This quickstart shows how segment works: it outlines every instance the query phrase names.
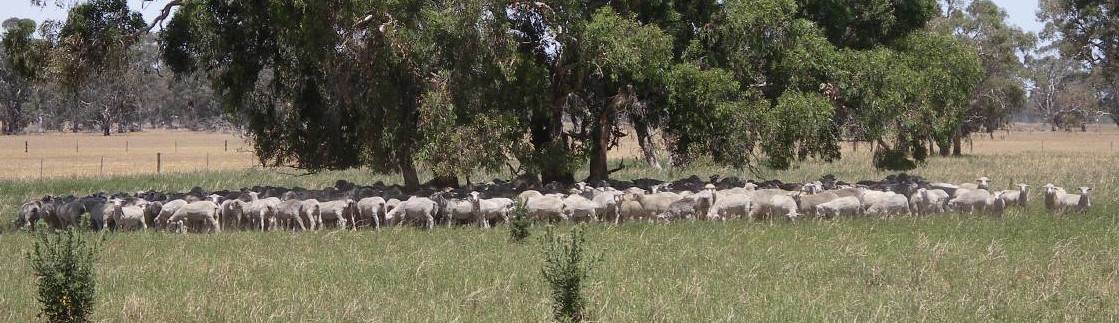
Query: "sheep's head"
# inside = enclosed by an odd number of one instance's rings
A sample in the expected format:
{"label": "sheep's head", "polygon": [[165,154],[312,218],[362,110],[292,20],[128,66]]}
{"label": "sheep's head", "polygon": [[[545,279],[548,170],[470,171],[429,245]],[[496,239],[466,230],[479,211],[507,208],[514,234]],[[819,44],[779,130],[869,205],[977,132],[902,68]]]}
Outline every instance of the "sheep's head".
{"label": "sheep's head", "polygon": [[1056,192],[1056,188],[1052,183],[1048,183],[1043,187],[1046,195],[1054,195]]}
{"label": "sheep's head", "polygon": [[991,180],[987,177],[985,176],[981,176],[983,177],[980,177],[976,180],[978,189],[988,189]]}
{"label": "sheep's head", "polygon": [[1091,188],[1087,187],[1080,187],[1078,188],[1081,195],[1090,195],[1092,190]]}
{"label": "sheep's head", "polygon": [[1018,186],[1020,191],[1023,192],[1028,192],[1028,189],[1029,185],[1024,183],[1019,183]]}

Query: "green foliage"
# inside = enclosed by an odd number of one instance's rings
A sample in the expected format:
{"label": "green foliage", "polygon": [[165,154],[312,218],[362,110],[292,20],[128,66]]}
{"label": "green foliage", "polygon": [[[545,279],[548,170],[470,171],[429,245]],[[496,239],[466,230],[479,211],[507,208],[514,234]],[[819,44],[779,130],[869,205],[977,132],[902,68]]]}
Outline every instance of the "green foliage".
{"label": "green foliage", "polygon": [[59,31],[58,37],[60,50],[57,56],[60,81],[64,85],[75,90],[86,83],[90,77],[100,73],[116,73],[127,64],[126,55],[127,44],[123,39],[135,33],[145,25],[141,13],[130,10],[125,0],[93,0],[79,4],[70,9],[67,19]]}
{"label": "green foliage", "polygon": [[63,231],[39,229],[31,251],[26,255],[38,280],[38,291],[37,299],[41,305],[40,316],[45,316],[49,322],[88,322],[94,310],[96,289],[94,267],[99,249],[99,241],[95,241],[92,245],[77,227],[87,227],[83,225],[73,226]]}
{"label": "green foliage", "polygon": [[678,64],[672,68],[666,79],[670,92],[664,115],[663,129],[671,144],[668,148],[673,155],[674,163],[679,165],[688,163],[688,158],[707,155],[719,162],[742,168],[750,163],[750,156],[760,135],[759,114],[765,110],[759,106],[760,94],[744,95],[739,92],[739,85],[730,72],[720,69],[702,70],[694,64]]}
{"label": "green foliage", "polygon": [[859,1],[837,0],[798,0],[798,16],[817,22],[832,43],[841,48],[868,49],[887,44],[925,27],[926,23],[937,15],[938,9],[937,3],[933,0],[869,0]]}
{"label": "green foliage", "polygon": [[792,91],[785,93],[778,101],[777,105],[770,113],[767,138],[774,138],[766,141],[761,147],[768,157],[767,165],[777,169],[788,169],[794,158],[802,160],[809,156],[818,157],[822,160],[831,161],[839,159],[838,130],[833,122],[834,109],[830,101],[818,94]]}
{"label": "green foliage", "polygon": [[1041,0],[1038,19],[1045,22],[1045,28],[1041,36],[1045,39],[1053,41],[1061,56],[1081,61],[1099,69],[1104,76],[1113,82],[1119,71],[1116,67],[1119,62],[1119,28],[1114,27],[1119,20],[1115,13],[1119,11],[1119,3],[1108,0]]}
{"label": "green foliage", "polygon": [[26,81],[31,82],[38,80],[47,64],[47,55],[44,41],[32,38],[36,27],[34,20],[28,19],[10,18],[4,22],[4,30],[2,44],[7,67]]}
{"label": "green foliage", "polygon": [[510,218],[509,229],[509,237],[511,241],[519,243],[522,242],[530,236],[530,228],[532,224],[532,220],[528,217],[526,205],[527,201],[518,200],[514,202],[514,207]]}
{"label": "green foliage", "polygon": [[597,259],[592,256],[588,257],[585,247],[585,228],[577,226],[572,231],[568,238],[555,235],[549,226],[544,237],[544,266],[542,270],[542,274],[550,287],[553,304],[553,319],[558,322],[581,322],[588,319],[586,311],[587,302],[584,289],[593,267]]}

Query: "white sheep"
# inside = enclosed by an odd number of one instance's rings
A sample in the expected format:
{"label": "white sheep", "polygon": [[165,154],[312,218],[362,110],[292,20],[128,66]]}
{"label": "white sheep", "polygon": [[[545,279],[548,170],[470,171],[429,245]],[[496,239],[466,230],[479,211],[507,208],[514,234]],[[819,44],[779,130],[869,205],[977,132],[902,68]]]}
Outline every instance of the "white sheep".
{"label": "white sheep", "polygon": [[106,215],[111,215],[115,225],[115,229],[120,230],[146,229],[147,225],[145,222],[145,209],[147,205],[147,201],[139,200],[132,203],[126,204],[124,200],[120,199],[111,199],[109,205],[114,209]]}
{"label": "white sheep", "polygon": [[859,199],[853,196],[847,196],[845,197],[839,197],[830,201],[816,205],[815,207],[817,216],[828,218],[832,218],[838,216],[855,216],[864,214],[862,204]]}
{"label": "white sheep", "polygon": [[472,210],[478,218],[482,219],[480,224],[484,228],[488,228],[490,221],[500,220],[505,223],[509,223],[509,214],[513,206],[513,200],[506,198],[502,198],[480,199],[480,192],[470,192],[470,201],[472,206]]}
{"label": "white sheep", "polygon": [[578,194],[572,194],[563,199],[563,211],[566,217],[574,221],[596,222],[598,220],[596,211],[599,207],[599,205],[586,197]]}
{"label": "white sheep", "polygon": [[716,194],[716,198],[712,206],[708,211],[706,215],[708,219],[717,219],[724,220],[745,217],[750,214],[752,199],[752,194],[745,193],[741,194],[732,194],[727,192]]}
{"label": "white sheep", "polygon": [[971,190],[961,193],[949,202],[949,208],[956,211],[961,212],[973,213],[979,211],[984,211],[987,207],[992,194],[988,191],[984,189],[979,189],[975,190]]}
{"label": "white sheep", "polygon": [[347,228],[347,223],[354,224],[355,213],[357,213],[355,200],[345,199],[323,202],[319,202],[319,216],[323,222],[330,221],[336,221],[336,227],[339,229],[343,229]]}
{"label": "white sheep", "polygon": [[1004,199],[1008,206],[1017,206],[1026,207],[1028,204],[1028,199],[1029,185],[1022,183],[1018,184],[1019,190],[1006,190],[1002,191],[1002,198]]}
{"label": "white sheep", "polygon": [[615,195],[617,212],[616,210],[617,216],[614,220],[614,224],[619,224],[624,221],[637,221],[646,220],[645,216],[647,216],[641,203],[636,200],[635,194],[641,194],[639,193],[628,193],[624,194]]}
{"label": "white sheep", "polygon": [[315,199],[306,199],[301,201],[301,208],[300,217],[302,221],[306,223],[308,230],[322,229],[322,220],[319,202]]}
{"label": "white sheep", "polygon": [[680,195],[670,192],[657,192],[650,194],[639,194],[635,195],[636,199],[643,207],[646,214],[644,218],[649,219],[653,219],[658,215],[665,212],[672,203],[682,199]]}
{"label": "white sheep", "polygon": [[176,226],[181,233],[185,233],[186,227],[183,221],[190,222],[200,221],[208,224],[212,233],[220,233],[220,226],[217,220],[218,205],[214,204],[213,202],[204,200],[190,203],[176,209],[173,215],[167,219],[168,228]]}
{"label": "white sheep", "polygon": [[920,215],[926,215],[946,212],[949,199],[949,194],[943,190],[935,189],[920,188],[910,196],[910,208],[913,213]]}
{"label": "white sheep", "polygon": [[1080,194],[1067,194],[1063,188],[1053,186],[1052,184],[1045,185],[1046,201],[1046,206],[1050,211],[1061,212],[1072,210],[1079,212],[1086,211],[1091,205],[1090,200],[1090,196],[1092,189],[1088,187],[1078,187]]}
{"label": "white sheep", "polygon": [[381,220],[384,216],[386,200],[383,198],[378,196],[362,198],[357,202],[358,216],[356,220],[355,226],[370,226],[374,228],[379,228]]}
{"label": "white sheep", "polygon": [[448,227],[456,223],[465,222],[472,222],[480,226],[485,221],[483,215],[474,213],[473,203],[468,199],[448,198],[444,198],[444,205],[442,213]]}
{"label": "white sheep", "polygon": [[872,204],[865,208],[864,214],[879,214],[888,216],[893,215],[907,215],[911,214],[911,210],[909,208],[909,201],[904,195],[895,193],[892,195],[886,196],[880,199],[875,200]]}
{"label": "white sheep", "polygon": [[413,196],[386,213],[386,223],[401,224],[410,221],[418,223],[424,228],[429,229],[433,229],[434,225],[434,218],[437,211],[438,213],[438,203],[426,197],[419,197]]}
{"label": "white sheep", "polygon": [[177,211],[177,209],[188,204],[185,200],[177,199],[164,203],[157,202],[153,203],[160,210],[158,215],[155,220],[155,226],[158,228],[162,228],[168,223],[168,219]]}
{"label": "white sheep", "polygon": [[301,200],[295,199],[290,199],[281,202],[273,206],[265,206],[271,209],[265,212],[269,217],[266,220],[269,227],[273,230],[279,227],[284,228],[293,227],[292,222],[301,230],[307,229],[302,218],[303,204]]}
{"label": "white sheep", "polygon": [[816,210],[816,206],[833,200],[839,198],[835,193],[829,192],[820,192],[816,189],[813,189],[809,192],[819,192],[814,194],[810,193],[806,194],[802,193],[792,195],[798,206],[798,213],[804,215],[810,215],[814,216],[817,215]]}
{"label": "white sheep", "polygon": [[767,194],[754,195],[755,197],[752,202],[750,217],[756,220],[763,219],[773,216],[784,216],[791,221],[795,220],[798,216],[796,201],[790,195],[780,194],[775,195]]}

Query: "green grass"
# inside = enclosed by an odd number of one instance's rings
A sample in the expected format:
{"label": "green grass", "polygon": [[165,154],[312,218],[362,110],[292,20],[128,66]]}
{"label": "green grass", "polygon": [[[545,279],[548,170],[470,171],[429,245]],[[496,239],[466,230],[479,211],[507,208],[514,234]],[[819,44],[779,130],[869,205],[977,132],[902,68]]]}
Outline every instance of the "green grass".
{"label": "green grass", "polygon": [[[964,182],[984,173],[996,179],[995,187],[1009,186],[1010,177],[1039,187],[1048,181],[1065,187],[1093,186],[1094,208],[1086,214],[1050,215],[1041,208],[1040,193],[1035,189],[1031,209],[1010,211],[1003,217],[944,215],[929,218],[845,219],[835,221],[698,223],[590,225],[588,247],[601,255],[587,292],[591,318],[602,321],[706,322],[711,321],[1116,321],[1119,317],[1119,220],[1115,216],[1115,157],[1103,154],[998,154],[934,160],[916,173],[937,181]],[[515,322],[548,320],[550,313],[548,287],[540,275],[542,227],[536,226],[527,244],[509,243],[507,229],[440,228],[430,231],[399,228],[378,231],[290,233],[231,232],[213,235],[181,235],[152,232],[111,234],[98,264],[99,299],[94,318],[99,321],[426,321]],[[358,183],[393,182],[398,178],[371,175],[360,170],[296,177],[260,170],[249,171],[0,182],[0,214],[11,220],[20,202],[48,194],[86,194],[97,191],[220,189],[266,184],[314,188],[332,185],[339,178]],[[31,247],[31,235],[4,230],[0,238],[0,322],[35,321],[34,280],[24,253]],[[867,168],[866,156],[850,156],[836,164],[808,163],[792,171],[764,173],[760,176],[798,181],[833,173],[848,181],[886,176]],[[694,174],[704,178],[712,174],[754,176],[725,168],[703,167],[661,171],[632,166],[614,175],[619,178],[679,178]]]}
{"label": "green grass", "polygon": [[[588,233],[589,248],[603,257],[593,272],[589,293],[591,317],[604,321],[812,321],[824,320],[932,321],[1112,321],[1119,318],[1119,231],[1111,208],[1099,208],[1087,214],[1062,216],[1009,214],[1000,218],[950,215],[931,218],[853,219],[836,221],[693,223],[653,226],[638,223],[620,226],[592,225]],[[98,267],[99,295],[95,319],[115,321],[475,321],[544,321],[550,313],[546,284],[540,277],[540,240],[524,244],[508,243],[505,231],[445,227],[428,232],[405,228],[368,232],[262,233],[226,233],[215,235],[183,235],[152,233],[114,234],[108,239]],[[0,235],[0,257],[8,260],[0,268],[0,321],[32,321],[36,310],[33,281],[24,255],[32,240],[28,234]]]}

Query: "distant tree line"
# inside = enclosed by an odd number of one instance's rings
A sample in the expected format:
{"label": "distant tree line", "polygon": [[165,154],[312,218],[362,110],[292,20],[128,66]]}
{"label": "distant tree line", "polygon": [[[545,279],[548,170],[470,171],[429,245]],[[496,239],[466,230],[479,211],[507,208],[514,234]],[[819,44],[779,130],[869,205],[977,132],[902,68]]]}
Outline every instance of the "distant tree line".
{"label": "distant tree line", "polygon": [[[4,23],[5,120],[12,119],[14,132],[38,117],[50,116],[53,123],[97,128],[106,133],[140,125],[213,124],[229,121],[248,133],[262,163],[316,170],[366,167],[376,172],[401,173],[407,186],[418,186],[418,169],[428,169],[448,184],[476,169],[508,169],[549,181],[574,182],[574,170],[587,165],[591,181],[610,177],[607,154],[632,127],[649,165],[711,163],[742,167],[789,168],[806,159],[837,160],[840,141],[874,142],[874,166],[885,169],[911,169],[931,155],[960,155],[960,142],[974,132],[991,132],[1008,124],[1011,115],[1028,107],[1043,111],[1036,97],[1044,91],[1033,55],[1037,36],[1008,25],[1006,12],[989,0],[830,0],[478,1],[453,0],[235,1],[189,0],[165,1],[161,15],[148,24],[122,0],[89,0],[72,5],[67,21],[35,24],[17,19]],[[1053,123],[1074,98],[1063,87],[1052,91],[1067,98],[1044,111]]]}
{"label": "distant tree line", "polygon": [[[3,49],[0,53],[0,91],[4,134],[24,133],[30,125],[37,131],[96,131],[108,135],[114,132],[141,131],[144,127],[183,128],[195,130],[214,130],[230,126],[205,75],[186,75],[177,77],[162,65],[156,36],[142,36],[125,48],[93,48],[89,45],[78,46],[81,32],[76,27],[53,21],[38,25],[30,19],[9,18],[3,22]],[[113,49],[121,52],[100,59],[113,64],[88,61],[74,55],[80,53],[104,55]],[[132,26],[141,26],[141,21]]]}

